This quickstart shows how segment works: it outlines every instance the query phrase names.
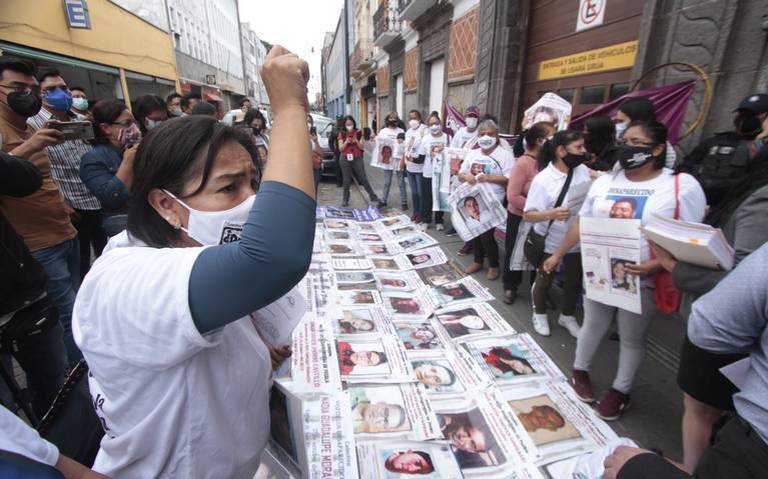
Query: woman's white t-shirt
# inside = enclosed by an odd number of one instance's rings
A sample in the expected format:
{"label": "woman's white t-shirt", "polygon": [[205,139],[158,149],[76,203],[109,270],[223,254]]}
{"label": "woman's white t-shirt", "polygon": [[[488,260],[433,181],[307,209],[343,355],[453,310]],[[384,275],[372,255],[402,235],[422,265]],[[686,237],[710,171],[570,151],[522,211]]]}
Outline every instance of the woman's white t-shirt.
{"label": "woman's white t-shirt", "polygon": [[90,368],[89,386],[93,403],[106,431],[93,469],[112,477],[253,478],[269,433],[268,389],[271,365],[268,351],[248,316],[202,336],[194,324],[189,306],[188,293],[192,267],[204,247],[180,248],[151,248],[123,233],[111,239],[103,254],[94,264],[79,290],[73,310],[73,335]]}
{"label": "woman's white t-shirt", "polygon": [[430,133],[426,133],[421,140],[420,150],[419,154],[425,156],[423,167],[423,174],[425,178],[432,178],[433,174],[433,166],[434,166],[431,152],[433,145],[439,145],[448,146],[448,138],[446,134],[442,133],[438,136],[434,136]]}
{"label": "woman's white t-shirt", "polygon": [[461,127],[452,138],[450,145],[453,148],[464,148],[470,140],[475,139],[478,135],[478,131],[477,127],[473,132],[468,131],[466,127]]}
{"label": "woman's white t-shirt", "polygon": [[[625,219],[640,219],[642,224],[646,224],[654,213],[673,219],[676,205],[675,192],[675,176],[671,169],[663,168],[660,175],[647,181],[635,182],[627,179],[624,170],[601,176],[595,180],[578,215],[586,217],[618,218],[620,214]],[[706,199],[702,188],[694,177],[684,173],[679,173],[679,219],[684,221],[699,222],[705,217]],[[650,260],[650,250],[647,240],[643,234],[641,249],[641,261]]]}
{"label": "woman's white t-shirt", "polygon": [[[562,172],[551,163],[547,167],[536,175],[532,181],[525,204],[524,212],[535,211],[541,212],[553,209],[567,178],[567,173]],[[547,231],[550,220],[533,223],[534,231],[541,235],[547,234],[545,242],[545,253],[553,253],[561,243],[570,224],[570,220],[554,220]],[[574,168],[569,190],[579,184],[591,181],[589,170],[586,166],[580,165]],[[568,202],[568,194],[566,194],[560,206],[566,206]],[[580,251],[578,243],[568,253]]]}
{"label": "woman's white t-shirt", "polygon": [[[416,129],[410,128],[405,132],[405,151],[413,158],[419,156],[421,147],[421,140],[424,134],[426,127],[424,124],[420,124]],[[406,171],[413,173],[422,173],[423,171],[424,165],[415,163],[411,161],[406,161]]]}
{"label": "woman's white t-shirt", "polygon": [[49,442],[41,438],[37,431],[28,425],[17,416],[0,404],[0,438],[0,451],[4,451],[19,455],[27,458],[50,466],[55,466],[59,458],[59,452],[56,446]]}
{"label": "woman's white t-shirt", "polygon": [[[478,164],[482,166],[483,174],[507,177],[514,165],[516,160],[511,152],[498,145],[491,153],[490,155],[486,155],[481,149],[473,149],[468,153],[463,162],[459,172],[465,174],[471,174],[472,169],[472,165]],[[496,196],[502,202],[506,194],[506,187],[494,183],[490,184]]]}
{"label": "woman's white t-shirt", "polygon": [[[391,140],[396,144],[392,151],[391,161],[388,169],[400,170],[399,161],[402,158],[404,149],[399,147],[397,143],[397,138],[398,134],[404,133],[404,130],[398,127],[392,128],[386,127],[380,130],[376,138],[387,139]],[[379,147],[378,142],[375,148]]]}

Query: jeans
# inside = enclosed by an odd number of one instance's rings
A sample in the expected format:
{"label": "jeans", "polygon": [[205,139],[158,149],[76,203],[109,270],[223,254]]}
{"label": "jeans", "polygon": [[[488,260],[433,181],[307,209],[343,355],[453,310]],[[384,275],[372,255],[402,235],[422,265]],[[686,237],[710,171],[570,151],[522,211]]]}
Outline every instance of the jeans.
{"label": "jeans", "polygon": [[508,213],[506,226],[505,249],[503,279],[504,290],[509,290],[516,291],[522,281],[523,271],[510,271],[510,264],[514,247],[522,217],[514,214]]}
{"label": "jeans", "polygon": [[322,169],[315,169],[314,171],[313,169],[314,182],[316,190],[316,193],[319,189],[319,185],[322,177]]}
{"label": "jeans", "polygon": [[[429,224],[432,220],[432,209],[433,205],[432,192],[432,178],[426,178],[422,176],[421,181],[422,188],[421,189],[421,210],[422,222]],[[443,224],[444,213],[443,211],[436,211],[434,214],[436,224]]]}
{"label": "jeans", "polygon": [[77,237],[55,246],[32,252],[33,257],[41,264],[48,276],[47,292],[52,302],[56,305],[59,315],[59,322],[62,326],[67,356],[70,366],[74,366],[82,358],[82,354],[75,344],[72,334],[71,321],[76,292],[79,287],[79,246]]}
{"label": "jeans", "polygon": [[482,265],[485,257],[487,255],[490,268],[499,268],[499,253],[497,244],[494,236],[495,228],[492,228],[471,240],[473,245],[474,253],[474,262]]}
{"label": "jeans", "polygon": [[574,364],[574,369],[588,371],[597,349],[612,323],[615,314],[618,327],[620,345],[619,350],[619,362],[616,376],[613,382],[612,387],[620,392],[628,394],[632,386],[635,374],[644,359],[645,351],[646,334],[651,321],[656,312],[656,308],[652,288],[641,287],[642,314],[638,314],[584,298],[584,319],[582,328],[577,341]]}
{"label": "jeans", "polygon": [[422,173],[412,172],[407,172],[408,179],[410,184],[412,201],[413,210],[414,214],[420,214],[422,210]]}
{"label": "jeans", "polygon": [[[563,289],[563,297],[561,307],[561,314],[567,316],[572,316],[574,315],[578,298],[582,285],[582,266],[580,253],[567,253],[563,259],[565,270],[565,279]],[[547,295],[555,276],[555,273],[546,273],[541,267],[537,271],[533,294],[532,292],[535,313],[540,314],[546,314],[546,303]],[[542,263],[552,255],[547,252],[542,259]]]}
{"label": "jeans", "polygon": [[348,161],[344,154],[340,160],[340,161],[343,178],[343,203],[348,205],[350,194],[350,187],[353,177],[356,177],[359,184],[365,189],[369,196],[371,202],[375,202],[379,200],[369,182],[365,170],[365,166],[362,158],[356,158],[352,161]]}
{"label": "jeans", "polygon": [[92,246],[96,258],[100,256],[106,244],[108,239],[107,235],[102,226],[102,215],[101,210],[76,210],[78,218],[73,224],[78,232],[78,238],[80,250],[80,280],[82,280],[90,269],[91,259],[91,248]]}
{"label": "jeans", "polygon": [[[28,388],[31,393],[32,405],[35,414],[41,419],[55,398],[64,382],[68,367],[67,357],[62,335],[63,331],[59,324],[55,324],[42,333],[20,339],[15,342],[15,349],[12,354],[25,373]],[[11,371],[12,363],[9,357],[3,357],[0,367],[4,367],[7,371]]]}
{"label": "jeans", "polygon": [[[400,200],[401,204],[407,204],[407,196],[404,173],[403,171],[396,171],[397,180],[400,196]],[[380,199],[385,203],[388,201],[391,184],[393,177],[393,170],[384,170],[384,188],[383,193]]]}

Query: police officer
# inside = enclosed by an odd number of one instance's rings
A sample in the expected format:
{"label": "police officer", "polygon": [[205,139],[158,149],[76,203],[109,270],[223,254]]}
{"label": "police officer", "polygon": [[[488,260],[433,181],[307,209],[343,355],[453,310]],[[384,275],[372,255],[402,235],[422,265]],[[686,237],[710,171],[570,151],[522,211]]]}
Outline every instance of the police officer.
{"label": "police officer", "polygon": [[712,207],[724,199],[731,188],[738,183],[746,176],[750,159],[750,144],[762,130],[762,124],[768,115],[768,94],[753,94],[743,99],[735,111],[733,131],[718,133],[704,140],[688,155],[684,158],[681,169],[694,175],[700,182],[706,195],[708,204]]}

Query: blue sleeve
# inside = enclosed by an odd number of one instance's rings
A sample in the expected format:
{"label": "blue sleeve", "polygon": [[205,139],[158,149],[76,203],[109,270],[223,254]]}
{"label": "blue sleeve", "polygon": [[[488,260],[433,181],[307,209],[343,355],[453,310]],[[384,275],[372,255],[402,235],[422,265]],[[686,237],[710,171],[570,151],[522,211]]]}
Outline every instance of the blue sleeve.
{"label": "blue sleeve", "polygon": [[89,191],[96,196],[106,210],[122,210],[127,203],[130,196],[129,192],[124,183],[110,170],[104,157],[104,153],[95,149],[83,155],[81,159],[80,176]]}
{"label": "blue sleeve", "polygon": [[199,331],[205,333],[221,327],[271,303],[285,294],[304,277],[311,261],[315,228],[315,201],[302,191],[278,182],[267,182],[262,184],[244,228],[239,242],[207,248],[200,255],[193,266],[189,286],[189,301],[193,319]]}

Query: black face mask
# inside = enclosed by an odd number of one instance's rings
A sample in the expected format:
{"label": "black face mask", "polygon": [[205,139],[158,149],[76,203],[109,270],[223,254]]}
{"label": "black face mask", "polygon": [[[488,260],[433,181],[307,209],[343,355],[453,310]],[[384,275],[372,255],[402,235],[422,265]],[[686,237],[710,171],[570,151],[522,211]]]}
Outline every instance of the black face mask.
{"label": "black face mask", "polygon": [[39,112],[42,106],[42,100],[39,95],[33,93],[27,94],[16,92],[12,92],[7,95],[7,104],[14,112],[20,116],[27,118],[34,116]]}
{"label": "black face mask", "polygon": [[734,119],[734,125],[738,134],[742,136],[748,137],[752,136],[753,137],[760,133],[762,126],[760,119],[756,115],[742,114],[738,114]]}
{"label": "black face mask", "polygon": [[651,152],[652,148],[647,147],[624,145],[618,145],[614,151],[614,154],[617,160],[623,169],[628,170],[634,169],[642,166],[655,158]]}
{"label": "black face mask", "polygon": [[397,121],[395,120],[388,119],[386,122],[386,126],[389,127],[394,127],[397,125]]}
{"label": "black face mask", "polygon": [[586,155],[580,155],[569,153],[562,159],[566,166],[570,169],[572,169],[582,164],[587,161]]}

